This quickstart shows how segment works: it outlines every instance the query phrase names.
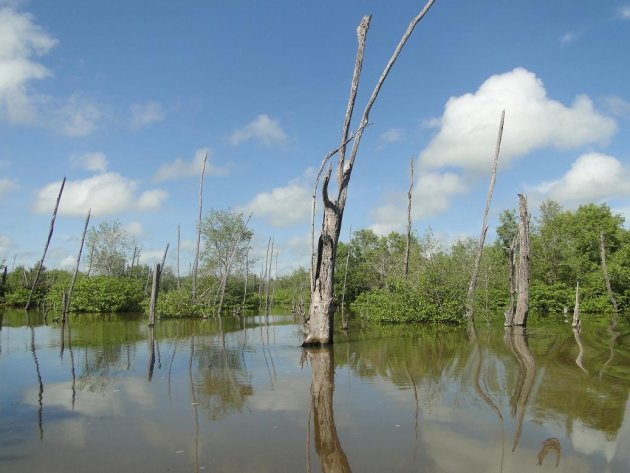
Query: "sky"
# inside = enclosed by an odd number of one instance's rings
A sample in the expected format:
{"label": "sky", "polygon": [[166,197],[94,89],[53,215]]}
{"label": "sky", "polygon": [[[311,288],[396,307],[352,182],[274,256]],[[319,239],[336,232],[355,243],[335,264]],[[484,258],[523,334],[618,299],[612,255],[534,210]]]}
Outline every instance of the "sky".
{"label": "sky", "polygon": [[[140,1],[0,0],[0,264],[32,266],[41,257],[61,179],[67,179],[46,261],[47,267],[73,268],[86,215],[92,209],[91,225],[118,220],[142,247],[142,263],[159,261],[167,243],[174,250],[181,227],[181,272],[185,274],[194,255],[200,174],[204,155],[208,156],[203,193],[204,212],[214,208],[252,214],[253,258],[263,258],[269,236],[275,239],[280,274],[309,264],[311,192],[322,158],[339,144],[357,46],[356,28],[364,14],[372,14],[353,125],[354,129],[377,80],[410,20],[424,7],[423,0],[321,0],[317,2],[232,0]],[[347,241],[350,229],[370,228],[379,234],[405,230],[410,160],[414,161],[413,229],[421,235],[429,229],[444,243],[479,235],[501,111],[506,113],[496,186],[490,214],[490,240],[500,211],[517,207],[517,192],[526,193],[533,214],[544,199],[554,199],[570,210],[588,202],[603,203],[630,219],[630,2],[570,0],[437,0],[407,43],[373,107],[352,174],[341,237]],[[170,250],[167,264],[174,265],[176,251]]]}

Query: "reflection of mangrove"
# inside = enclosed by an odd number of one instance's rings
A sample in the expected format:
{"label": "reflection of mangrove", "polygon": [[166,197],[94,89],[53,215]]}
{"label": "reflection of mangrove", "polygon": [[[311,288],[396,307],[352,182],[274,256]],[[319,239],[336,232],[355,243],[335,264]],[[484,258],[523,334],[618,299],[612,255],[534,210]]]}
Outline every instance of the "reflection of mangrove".
{"label": "reflection of mangrove", "polygon": [[517,359],[519,367],[519,372],[516,391],[511,400],[512,414],[516,420],[515,434],[512,451],[516,450],[522,433],[523,423],[528,401],[533,388],[536,375],[536,361],[531,351],[530,351],[526,334],[526,328],[521,326],[515,326],[511,328],[511,336],[508,334],[504,339],[511,344],[507,347],[513,352]]}
{"label": "reflection of mangrove", "polygon": [[196,353],[198,368],[197,382],[194,387],[198,395],[197,400],[202,408],[206,410],[210,418],[214,420],[223,418],[231,412],[236,411],[240,412],[246,404],[247,399],[253,394],[250,377],[245,367],[245,361],[243,353],[240,347],[216,346],[211,339],[206,339],[206,344],[197,348]]}
{"label": "reflection of mangrove", "polygon": [[307,352],[312,370],[311,399],[311,407],[313,415],[315,449],[319,456],[323,472],[340,473],[351,471],[348,460],[342,448],[338,437],[334,418],[333,403],[334,379],[334,351],[328,347],[318,349],[309,349]]}

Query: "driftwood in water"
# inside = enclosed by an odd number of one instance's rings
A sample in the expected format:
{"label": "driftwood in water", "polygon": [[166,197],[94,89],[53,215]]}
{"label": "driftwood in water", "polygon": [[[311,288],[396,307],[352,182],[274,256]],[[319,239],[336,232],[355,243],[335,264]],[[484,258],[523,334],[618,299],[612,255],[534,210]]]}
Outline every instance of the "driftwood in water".
{"label": "driftwood in water", "polygon": [[45,245],[42,257],[37,268],[37,270],[26,305],[25,306],[25,310],[29,309],[36,286],[38,282],[43,267],[46,254],[53,234],[55,222],[60,201],[62,195],[66,180],[65,176],[62,181],[59,193],[57,197],[56,202],[53,213],[52,219],[50,225],[48,237]]}
{"label": "driftwood in water", "polygon": [[412,197],[414,182],[414,174],[413,157],[410,161],[410,184],[407,195],[408,199],[407,218],[407,225],[406,244],[404,260],[404,271],[405,279],[407,279],[409,271],[409,265],[410,249],[411,241],[412,219]]}
{"label": "driftwood in water", "polygon": [[609,277],[606,260],[605,247],[604,233],[600,232],[599,242],[600,244],[600,253],[602,269],[604,275],[605,281],[608,297],[610,301],[613,306],[615,312],[618,312],[618,306],[613,294]]}
{"label": "driftwood in water", "polygon": [[575,298],[575,302],[573,314],[572,327],[578,329],[576,330],[580,330],[581,326],[580,316],[579,301],[579,280],[576,284]]}
{"label": "driftwood in water", "polygon": [[491,176],[487,195],[478,247],[471,278],[468,288],[465,316],[469,323],[473,320],[473,304],[474,294],[486,236],[488,228],[488,215],[489,211],[496,179],[497,168],[500,151],[505,115],[505,110],[502,110],[497,139],[494,158],[491,171]]}
{"label": "driftwood in water", "polygon": [[192,272],[192,297],[193,303],[196,302],[196,291],[198,271],[199,259],[201,236],[202,206],[203,208],[203,184],[206,165],[207,159],[207,152],[204,158],[200,180],[199,197],[199,207],[197,227],[197,234],[196,249]]}
{"label": "driftwood in water", "polygon": [[77,257],[75,269],[68,291],[67,296],[67,300],[63,303],[62,317],[62,321],[65,322],[70,307],[72,295],[78,273],[79,269],[82,252],[91,214],[91,208],[88,212],[85,223],[81,241],[79,251]]}
{"label": "driftwood in water", "polygon": [[519,230],[519,257],[518,261],[516,285],[517,289],[517,299],[513,324],[517,326],[526,326],[529,306],[529,284],[530,274],[529,241],[529,216],[527,208],[527,200],[526,196],[522,194],[518,194],[519,200],[519,213],[520,217]]}
{"label": "driftwood in water", "polygon": [[155,316],[159,287],[161,268],[160,263],[155,263],[153,270],[153,277],[152,288],[151,292],[149,314],[149,319],[148,323],[149,327],[153,327],[155,324]]}
{"label": "driftwood in water", "polygon": [[346,146],[350,132],[350,128],[362,67],[366,37],[371,17],[364,16],[357,29],[358,46],[348,102],[342,128],[341,145],[338,151],[337,168],[337,199],[329,197],[328,187],[332,172],[332,165],[329,165],[322,184],[323,213],[321,231],[318,242],[311,274],[311,298],[308,318],[305,323],[303,346],[333,344],[333,335],[335,303],[334,290],[334,272],[337,248],[351,175],[363,133],[369,121],[369,114],[390,71],[415,27],[433,5],[434,0],[429,0],[423,9],[410,23],[384,69],[370,97],[360,120],[348,158],[346,160]]}

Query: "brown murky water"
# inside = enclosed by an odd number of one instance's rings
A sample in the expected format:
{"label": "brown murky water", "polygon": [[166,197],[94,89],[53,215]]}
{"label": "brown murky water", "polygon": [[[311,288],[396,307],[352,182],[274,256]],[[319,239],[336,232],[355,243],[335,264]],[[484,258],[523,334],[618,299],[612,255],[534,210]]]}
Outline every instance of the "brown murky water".
{"label": "brown murky water", "polygon": [[606,317],[584,317],[581,334],[559,319],[535,319],[526,331],[479,323],[475,333],[464,328],[425,326],[370,326],[353,319],[349,334],[338,333],[333,350],[301,350],[300,328],[289,315],[201,321],[193,320],[159,321],[152,333],[138,316],[75,316],[65,328],[20,311],[0,311],[0,470],[4,472],[311,472],[532,472],[630,472],[630,325],[622,320],[614,327]]}

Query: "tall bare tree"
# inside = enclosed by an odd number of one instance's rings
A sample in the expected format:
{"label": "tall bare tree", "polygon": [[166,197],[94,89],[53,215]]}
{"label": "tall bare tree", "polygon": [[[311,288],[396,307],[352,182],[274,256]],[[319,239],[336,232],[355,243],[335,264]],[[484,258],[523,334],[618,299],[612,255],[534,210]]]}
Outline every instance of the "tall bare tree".
{"label": "tall bare tree", "polygon": [[527,320],[529,305],[529,290],[530,268],[529,245],[529,216],[527,208],[527,200],[526,196],[522,194],[518,194],[519,200],[519,212],[520,218],[518,239],[519,237],[519,254],[517,270],[517,300],[513,323],[517,326],[526,326]]}
{"label": "tall bare tree", "polygon": [[410,161],[410,184],[407,195],[408,199],[407,218],[407,225],[406,244],[404,262],[404,270],[405,280],[408,276],[409,270],[410,244],[411,246],[412,219],[412,197],[414,182],[414,172],[413,157]]}
{"label": "tall bare tree", "polygon": [[[311,278],[311,299],[308,316],[305,321],[303,346],[332,344],[333,340],[333,316],[335,308],[334,289],[334,271],[337,247],[347,196],[349,182],[363,132],[369,121],[369,115],[383,84],[401,51],[417,24],[434,4],[435,0],[429,0],[421,11],[410,23],[384,69],[367,103],[354,136],[350,154],[346,159],[346,147],[350,136],[350,127],[362,68],[366,37],[370,22],[371,16],[363,17],[357,29],[358,46],[348,102],[342,128],[341,144],[338,150],[336,178],[337,178],[337,196],[331,199],[328,188],[332,172],[332,163],[329,164],[322,185],[323,212],[321,232],[318,240],[317,249],[314,253]],[[327,158],[322,164],[322,168],[326,165]]]}
{"label": "tall bare tree", "polygon": [[505,115],[505,110],[502,110],[493,163],[491,170],[491,175],[484,212],[481,232],[475,261],[470,282],[468,287],[465,317],[469,323],[473,321],[473,303],[476,284],[488,227],[488,215],[489,211],[496,179],[497,168],[500,151]]}

